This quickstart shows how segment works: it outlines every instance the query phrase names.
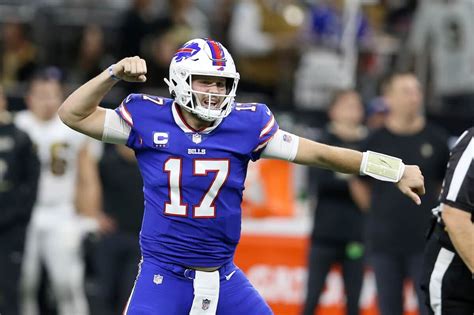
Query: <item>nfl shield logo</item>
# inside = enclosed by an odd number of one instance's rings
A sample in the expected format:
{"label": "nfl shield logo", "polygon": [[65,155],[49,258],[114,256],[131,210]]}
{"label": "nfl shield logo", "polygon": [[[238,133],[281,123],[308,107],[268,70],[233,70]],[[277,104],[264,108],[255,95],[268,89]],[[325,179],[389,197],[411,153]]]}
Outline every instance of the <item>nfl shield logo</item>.
{"label": "nfl shield logo", "polygon": [[192,139],[193,142],[197,144],[201,143],[202,139],[201,135],[199,134],[193,134]]}
{"label": "nfl shield logo", "polygon": [[209,309],[210,303],[211,301],[208,299],[203,299],[202,302],[202,310],[206,310]]}
{"label": "nfl shield logo", "polygon": [[154,283],[158,285],[158,284],[162,284],[163,280],[163,276],[159,274],[155,274],[157,275],[154,275],[153,280]]}

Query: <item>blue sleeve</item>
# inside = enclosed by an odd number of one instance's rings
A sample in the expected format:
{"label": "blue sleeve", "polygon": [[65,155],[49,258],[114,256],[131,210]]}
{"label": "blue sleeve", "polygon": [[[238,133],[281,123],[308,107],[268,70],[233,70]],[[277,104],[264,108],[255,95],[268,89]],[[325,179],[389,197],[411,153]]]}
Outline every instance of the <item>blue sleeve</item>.
{"label": "blue sleeve", "polygon": [[131,131],[128,139],[126,145],[133,149],[137,149],[141,148],[143,143],[142,138],[138,130],[140,123],[140,103],[142,99],[142,94],[130,94],[124,99],[120,105],[115,110],[118,115],[131,127]]}
{"label": "blue sleeve", "polygon": [[251,158],[254,162],[259,159],[263,150],[266,146],[268,142],[272,138],[279,128],[278,124],[273,114],[267,106],[263,104],[259,104],[257,107],[257,112],[260,116],[260,123],[258,127],[259,134],[257,144],[253,150],[251,154]]}

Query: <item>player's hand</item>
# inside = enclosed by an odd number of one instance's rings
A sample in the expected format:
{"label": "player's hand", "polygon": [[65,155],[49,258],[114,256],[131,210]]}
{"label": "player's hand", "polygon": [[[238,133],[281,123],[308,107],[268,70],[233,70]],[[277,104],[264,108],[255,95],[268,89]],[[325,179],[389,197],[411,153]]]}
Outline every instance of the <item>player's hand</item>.
{"label": "player's hand", "polygon": [[424,178],[418,166],[414,165],[406,165],[403,176],[400,181],[396,183],[396,184],[400,191],[414,201],[417,205],[421,205],[421,200],[420,196],[425,194]]}
{"label": "player's hand", "polygon": [[145,60],[137,56],[132,57],[128,57],[121,60],[113,66],[112,70],[115,76],[122,80],[129,82],[145,82],[147,78],[146,79],[147,68]]}

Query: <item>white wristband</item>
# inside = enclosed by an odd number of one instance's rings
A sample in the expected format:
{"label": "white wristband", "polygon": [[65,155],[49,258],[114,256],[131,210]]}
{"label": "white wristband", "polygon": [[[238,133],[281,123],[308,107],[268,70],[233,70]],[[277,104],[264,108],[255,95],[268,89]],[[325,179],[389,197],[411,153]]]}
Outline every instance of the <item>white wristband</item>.
{"label": "white wristband", "polygon": [[404,172],[405,166],[401,159],[391,156],[371,151],[364,152],[360,168],[360,175],[367,175],[382,181],[391,182],[398,182],[402,177]]}
{"label": "white wristband", "polygon": [[120,81],[121,79],[115,75],[113,71],[113,67],[116,65],[114,64],[110,65],[108,68],[108,72],[111,78],[116,81]]}

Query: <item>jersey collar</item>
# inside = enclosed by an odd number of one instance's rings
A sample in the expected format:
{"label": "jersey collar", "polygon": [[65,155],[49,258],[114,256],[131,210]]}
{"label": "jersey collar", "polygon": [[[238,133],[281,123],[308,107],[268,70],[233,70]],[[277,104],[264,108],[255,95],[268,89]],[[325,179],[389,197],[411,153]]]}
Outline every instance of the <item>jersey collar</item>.
{"label": "jersey collar", "polygon": [[186,133],[200,133],[207,134],[209,133],[219,126],[223,119],[217,119],[214,123],[214,124],[208,127],[203,129],[197,130],[188,125],[182,115],[180,110],[175,102],[173,102],[172,107],[172,113],[175,123]]}

